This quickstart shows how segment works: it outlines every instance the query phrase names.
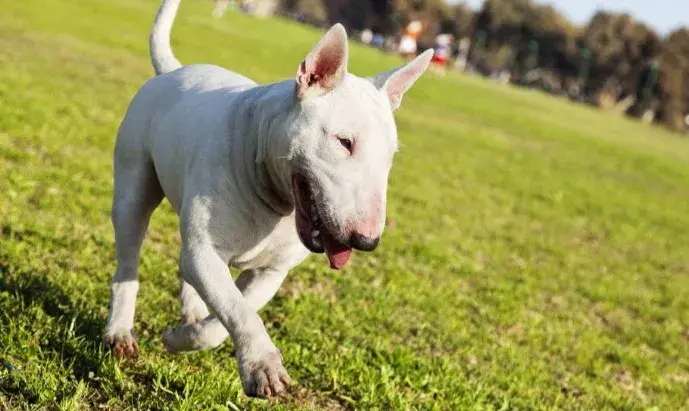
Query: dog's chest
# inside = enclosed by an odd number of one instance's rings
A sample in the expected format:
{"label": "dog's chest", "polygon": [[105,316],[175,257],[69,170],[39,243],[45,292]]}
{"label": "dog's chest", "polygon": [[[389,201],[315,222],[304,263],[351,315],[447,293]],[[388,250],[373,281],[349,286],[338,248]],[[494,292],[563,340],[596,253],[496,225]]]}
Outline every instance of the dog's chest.
{"label": "dog's chest", "polygon": [[309,252],[299,239],[297,234],[293,216],[281,219],[272,229],[268,230],[263,227],[247,227],[246,235],[239,239],[239,243],[234,248],[237,252],[232,255],[229,261],[230,265],[241,270],[267,267],[282,268],[288,269],[298,264],[308,256]]}

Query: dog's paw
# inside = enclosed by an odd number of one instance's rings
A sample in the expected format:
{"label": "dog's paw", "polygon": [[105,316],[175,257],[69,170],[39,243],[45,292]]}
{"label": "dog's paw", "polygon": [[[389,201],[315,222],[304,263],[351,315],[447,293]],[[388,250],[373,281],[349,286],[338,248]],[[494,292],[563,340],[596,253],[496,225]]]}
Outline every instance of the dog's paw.
{"label": "dog's paw", "polygon": [[177,327],[171,327],[164,331],[162,335],[162,341],[168,353],[172,354],[176,354],[187,351],[191,351],[193,347],[189,347],[188,337],[187,339],[182,339],[180,335],[185,327],[185,326],[181,326]]}
{"label": "dog's paw", "polygon": [[130,330],[115,330],[107,333],[104,339],[104,344],[111,352],[115,356],[120,358],[125,357],[138,357],[138,343]]}
{"label": "dog's paw", "polygon": [[285,391],[292,381],[282,364],[282,358],[279,352],[273,352],[256,361],[243,364],[240,361],[240,371],[244,391],[249,397],[268,398],[278,396]]}

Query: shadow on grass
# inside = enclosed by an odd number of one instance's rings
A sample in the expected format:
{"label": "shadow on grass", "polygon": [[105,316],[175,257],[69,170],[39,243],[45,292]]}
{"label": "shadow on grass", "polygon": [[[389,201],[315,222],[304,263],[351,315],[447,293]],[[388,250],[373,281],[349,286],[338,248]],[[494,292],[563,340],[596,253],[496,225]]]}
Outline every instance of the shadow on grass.
{"label": "shadow on grass", "polygon": [[[100,345],[105,321],[93,312],[75,307],[67,292],[55,279],[55,275],[46,269],[38,270],[21,267],[24,260],[30,258],[25,251],[11,252],[11,244],[40,244],[43,252],[57,251],[76,246],[69,241],[49,236],[33,230],[14,230],[5,224],[0,230],[0,261],[0,292],[4,294],[0,300],[0,333],[7,333],[0,341],[10,345],[2,351],[25,362],[45,363],[46,367],[54,365],[64,367],[69,374],[67,378],[77,383],[81,381],[93,386],[99,383],[91,377],[98,374],[105,357]],[[0,393],[31,404],[41,401],[40,384],[29,383],[29,378],[6,358],[0,358]],[[59,388],[55,399],[69,395],[69,387]],[[33,324],[33,328],[24,326],[20,324]],[[27,342],[27,336],[33,337]]]}
{"label": "shadow on grass", "polygon": [[[0,397],[6,396],[11,404],[35,405],[52,407],[71,398],[77,393],[79,384],[85,384],[90,390],[87,401],[90,409],[94,409],[116,397],[125,404],[137,408],[140,392],[130,390],[113,367],[115,361],[101,345],[106,321],[98,311],[74,304],[76,289],[71,289],[66,281],[60,279],[60,275],[74,269],[69,263],[71,251],[93,246],[92,241],[98,243],[98,238],[78,239],[63,237],[30,229],[19,229],[3,224],[0,228]],[[127,379],[140,388],[148,389],[160,383],[161,376],[150,364],[123,360],[126,368],[133,369]],[[156,400],[162,404],[175,402],[186,395],[184,381],[165,378],[165,392],[156,392]],[[35,258],[38,253],[43,261],[51,261],[52,267],[25,263]],[[42,384],[42,375],[60,378],[60,385]]]}

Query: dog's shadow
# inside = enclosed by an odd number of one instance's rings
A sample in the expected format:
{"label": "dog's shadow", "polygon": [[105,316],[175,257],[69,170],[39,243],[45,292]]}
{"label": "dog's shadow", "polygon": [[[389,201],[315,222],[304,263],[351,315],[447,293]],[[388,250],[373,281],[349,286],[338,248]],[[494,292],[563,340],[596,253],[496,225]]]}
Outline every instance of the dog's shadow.
{"label": "dog's shadow", "polygon": [[[100,307],[79,304],[75,298],[77,291],[59,278],[52,267],[24,263],[40,253],[43,260],[65,260],[71,251],[81,247],[102,248],[108,246],[95,239],[82,239],[66,238],[39,231],[2,225],[0,229],[0,411],[3,406],[2,399],[8,399],[11,403],[32,406],[53,406],[72,397],[78,384],[84,384],[96,392],[101,392],[105,385],[111,397],[116,397],[129,406],[137,402],[137,392],[130,392],[128,383],[134,383],[141,387],[150,387],[161,381],[157,368],[139,360],[117,360],[103,346],[103,333],[107,321]],[[166,391],[156,393],[157,398],[173,402],[190,394],[182,381],[173,379],[166,382]],[[60,379],[63,383],[46,391],[46,387],[37,382],[44,374],[49,380]],[[123,384],[114,367],[118,363],[127,374],[128,384]],[[226,350],[231,353],[232,345],[228,341]],[[103,293],[102,303],[109,298]]]}
{"label": "dog's shadow", "polygon": [[[0,355],[0,376],[5,375],[0,381],[0,393],[31,403],[40,402],[39,389],[28,383],[23,371],[28,367],[21,361],[34,361],[40,364],[58,361],[69,370],[69,378],[89,383],[92,377],[97,374],[105,358],[100,342],[106,319],[96,313],[75,306],[69,297],[70,293],[52,278],[48,268],[36,270],[24,268],[16,255],[10,255],[4,245],[0,246],[0,291],[4,294],[0,300],[0,334],[5,334],[0,343],[8,344]],[[60,239],[32,230],[16,230],[6,225],[1,228],[0,244],[9,238],[13,243],[47,244],[50,249],[63,249],[73,244],[63,244]]]}

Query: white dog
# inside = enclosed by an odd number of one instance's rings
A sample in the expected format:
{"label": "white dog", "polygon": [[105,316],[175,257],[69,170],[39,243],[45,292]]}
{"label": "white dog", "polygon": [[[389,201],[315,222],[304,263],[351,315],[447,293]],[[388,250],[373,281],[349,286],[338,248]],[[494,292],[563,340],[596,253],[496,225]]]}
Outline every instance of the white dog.
{"label": "white dog", "polygon": [[[348,261],[352,248],[367,251],[375,249],[384,227],[388,175],[398,143],[392,111],[398,107],[404,93],[426,69],[433,53],[429,50],[405,66],[366,80],[347,73],[348,49],[346,33],[340,24],[333,26],[298,67],[296,78],[263,87],[240,75],[212,65],[190,65],[183,68],[170,49],[169,34],[181,0],[164,0],[155,20],[150,40],[152,63],[158,76],[148,81],[133,99],[118,130],[114,158],[114,194],[112,218],[116,236],[117,266],[111,285],[112,297],[105,341],[116,355],[137,355],[138,348],[133,332],[139,252],[152,213],[165,196],[179,216],[182,243],[179,261],[183,325],[165,331],[163,340],[170,353],[216,348],[229,335],[234,341],[241,379],[247,396],[269,397],[281,393],[290,381],[278,352],[256,311],[271,299],[290,270],[311,252],[326,253],[332,268],[339,269]],[[228,264],[242,271],[233,283]]]}

